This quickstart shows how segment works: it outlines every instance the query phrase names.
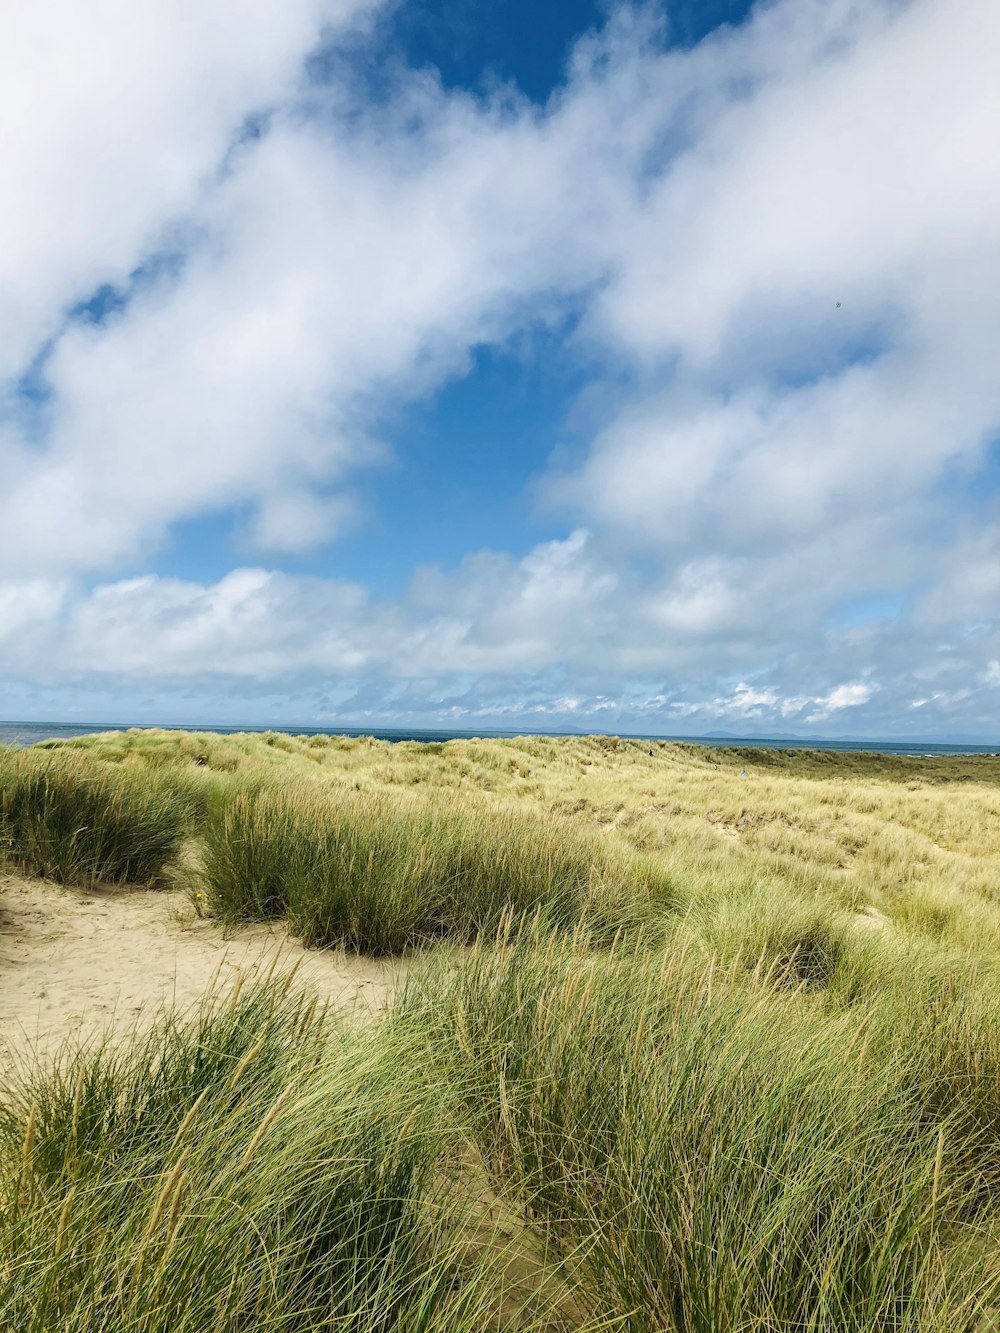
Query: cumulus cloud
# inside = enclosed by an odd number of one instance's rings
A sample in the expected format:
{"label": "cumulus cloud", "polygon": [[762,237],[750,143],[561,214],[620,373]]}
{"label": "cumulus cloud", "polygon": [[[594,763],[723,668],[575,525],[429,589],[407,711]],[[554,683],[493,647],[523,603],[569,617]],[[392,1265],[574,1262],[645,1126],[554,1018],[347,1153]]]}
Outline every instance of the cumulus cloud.
{"label": "cumulus cloud", "polygon": [[810,722],[824,720],[834,713],[847,708],[854,708],[869,702],[874,692],[874,687],[868,684],[855,682],[838,686],[823,698],[812,701],[815,705],[806,720]]}
{"label": "cumulus cloud", "polygon": [[[979,284],[1000,279],[1000,256],[993,221],[1000,210],[1000,181],[989,147],[1000,120],[991,54],[1000,48],[1000,18],[977,3],[946,5],[927,1],[906,6],[825,6],[825,25],[810,5],[799,5],[794,26],[785,7],[775,6],[727,44],[751,78],[762,50],[785,53],[776,70],[748,96],[727,100],[696,145],[666,171],[623,236],[620,263],[595,312],[596,325],[647,363],[670,357],[681,363],[668,388],[638,397],[601,431],[581,469],[555,483],[555,493],[635,540],[680,549],[734,552],[791,549],[821,529],[834,540],[845,514],[885,512],[888,492],[920,524],[921,502],[949,470],[975,467],[1000,419],[989,350],[1000,333],[1000,307]],[[841,41],[816,49],[801,34],[837,26]],[[926,96],[928,88],[949,89],[940,99]]]}
{"label": "cumulus cloud", "polygon": [[[690,50],[663,50],[651,14],[623,8],[574,50],[565,86],[540,108],[508,88],[483,97],[443,89],[431,75],[395,67],[376,103],[342,61],[325,85],[308,80],[305,61],[321,39],[331,51],[375,12],[374,0],[269,0],[133,7],[102,0],[83,16],[64,4],[16,8],[0,52],[0,94],[15,111],[2,156],[0,368],[0,633],[11,678],[213,681],[299,682],[315,710],[333,680],[358,710],[587,721],[813,723],[849,716],[867,727],[989,728],[999,648],[1000,548],[983,502],[1000,415],[993,351],[1000,340],[1000,169],[993,149],[1000,126],[1000,10],[976,0],[777,0]],[[250,513],[237,534],[271,564],[324,544],[365,519],[353,491],[358,472],[387,462],[394,414],[467,370],[472,349],[558,319],[569,304],[580,316],[570,349],[586,360],[593,383],[576,410],[587,444],[552,466],[540,489],[555,536],[526,553],[471,552],[451,570],[418,567],[404,596],[384,603],[359,584],[252,567],[208,583],[135,575],[178,521],[217,511]],[[874,624],[853,621],[853,605],[893,593],[904,609]],[[75,309],[106,283],[104,319]]]}
{"label": "cumulus cloud", "polygon": [[191,212],[245,118],[285,99],[298,76],[303,57],[324,32],[355,25],[373,8],[369,0],[148,0],[139,7],[124,0],[96,0],[84,7],[60,0],[6,7],[0,45],[0,87],[6,114],[0,117],[3,205],[0,221],[0,372],[18,372],[46,339],[56,334],[66,307],[89,296],[102,283],[124,283],[149,250],[170,243],[170,225]]}
{"label": "cumulus cloud", "polygon": [[[76,322],[65,328],[45,359],[44,374],[53,394],[52,421],[41,448],[26,450],[8,435],[3,461],[11,482],[0,502],[0,560],[9,568],[110,569],[181,517],[234,504],[262,503],[259,533],[265,545],[281,545],[288,526],[275,512],[274,491],[303,507],[303,492],[343,481],[345,472],[379,459],[371,431],[387,394],[395,402],[420,395],[465,368],[471,346],[506,336],[523,323],[545,318],[546,303],[592,282],[600,230],[616,207],[630,161],[618,134],[600,129],[601,102],[589,86],[541,119],[524,103],[447,94],[423,77],[403,78],[388,109],[368,109],[334,93],[298,96],[274,112],[266,135],[245,145],[193,208],[183,264],[140,287],[120,315],[100,325]],[[318,541],[325,533],[315,507],[305,527]]]}
{"label": "cumulus cloud", "polygon": [[66,595],[66,588],[56,582],[37,579],[18,582],[0,582],[0,642],[10,653],[18,641],[29,631],[48,628],[62,608]]}

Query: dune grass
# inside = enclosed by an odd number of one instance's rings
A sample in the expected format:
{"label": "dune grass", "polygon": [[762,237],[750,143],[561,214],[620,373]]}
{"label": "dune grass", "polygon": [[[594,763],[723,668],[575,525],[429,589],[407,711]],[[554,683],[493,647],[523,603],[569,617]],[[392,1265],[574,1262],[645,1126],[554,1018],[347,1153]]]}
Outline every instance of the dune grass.
{"label": "dune grass", "polygon": [[130,1041],[67,1049],[52,1068],[25,1067],[0,1096],[0,1326],[40,1333],[115,1328],[127,1333],[348,1329],[355,1333],[560,1333],[620,1329],[633,1333],[834,1333],[980,1333],[999,1319],[996,1030],[938,1015],[912,1025],[913,1004],[939,992],[942,979],[877,970],[867,943],[850,964],[871,973],[864,1003],[832,987],[788,989],[775,973],[706,961],[683,933],[653,949],[638,937],[595,951],[584,932],[562,933],[537,918],[507,922],[496,941],[481,940],[462,959],[436,952],[375,1029],[323,1012],[288,979],[259,981],[184,1018],[170,1012]]}
{"label": "dune grass", "polygon": [[[493,816],[541,816],[556,842],[603,847],[607,859],[618,864],[635,855],[646,866],[630,878],[667,885],[665,898],[718,911],[717,944],[726,949],[726,915],[738,923],[746,904],[765,904],[776,895],[796,899],[795,916],[832,912],[839,923],[860,916],[949,949],[1000,953],[1000,757],[931,758],[803,752],[732,751],[601,737],[525,737],[506,740],[387,744],[370,738],[285,736],[275,733],[231,735],[135,730],[44,743],[39,752],[54,763],[77,763],[102,774],[145,774],[159,791],[174,788],[192,816],[188,831],[195,844],[233,808],[233,796],[265,786],[315,803],[378,805],[388,831],[404,825],[423,843],[414,809],[436,806],[472,826],[482,817],[485,844]],[[232,918],[240,895],[227,891],[218,904]],[[640,914],[647,922],[660,895],[659,888],[647,895]],[[267,900],[266,874],[248,896]],[[354,908],[345,900],[337,914],[350,916]],[[612,894],[614,912],[625,909]],[[327,933],[317,925],[316,943]]]}
{"label": "dune grass", "polygon": [[816,1000],[804,987],[792,993],[766,975],[751,980],[739,965],[723,970],[691,953],[620,946],[605,955],[521,925],[497,948],[477,948],[458,971],[440,969],[412,986],[401,1007],[427,1034],[444,1082],[461,1087],[495,1188],[514,1192],[567,1259],[592,1318],[623,1319],[634,1333],[747,1330],[971,1330],[996,1326],[999,1270],[995,1258],[995,1131],[981,1117],[986,1101],[993,1119],[1000,1103],[995,1029],[980,1054],[980,1087],[953,1078],[944,1096],[940,1071],[973,1051],[970,1035],[910,1020],[898,997],[861,1008]]}
{"label": "dune grass", "polygon": [[[283,917],[308,944],[383,953],[428,946],[386,1019],[363,1030],[319,1015],[270,983],[184,1023],[166,1016],[150,1037],[81,1054],[20,1080],[0,1100],[0,1327],[47,1329],[452,1331],[621,1329],[637,1333],[983,1333],[1000,1321],[1000,761],[715,752],[594,737],[400,745],[348,738],[134,732],[0,755],[0,806],[8,857],[27,870],[73,881],[158,879],[187,848],[189,883],[223,922]],[[510,1248],[532,1257],[511,1288]]]}
{"label": "dune grass", "polygon": [[[978,1013],[948,1010],[949,979],[927,967],[910,983],[875,939],[846,944],[845,966],[869,974],[864,1000],[830,985],[789,987],[776,968],[753,972],[703,956],[681,920],[672,939],[653,947],[636,936],[596,950],[586,934],[509,916],[500,933],[460,956],[436,950],[379,1026],[361,1026],[323,1012],[288,979],[257,982],[184,1018],[169,1012],[130,1041],[67,1049],[51,1068],[26,1067],[0,1094],[0,1326],[42,1333],[112,1328],[128,1333],[350,1329],[354,1333],[594,1333],[618,1328],[633,1333],[835,1333],[980,1333],[998,1321],[998,1032],[981,1022],[997,1004],[980,982]],[[914,1024],[913,1009],[930,999],[939,1007]]]}
{"label": "dune grass", "polygon": [[405,804],[353,792],[333,798],[309,788],[269,786],[237,790],[229,803],[205,827],[201,877],[209,909],[225,921],[286,916],[309,946],[338,945],[376,955],[398,952],[411,945],[444,936],[464,942],[495,930],[505,915],[542,911],[553,925],[568,929],[586,919],[597,934],[608,935],[667,909],[676,895],[671,879],[652,862],[637,855],[614,857],[600,841],[568,830],[535,814],[480,806],[448,807],[430,802]]}
{"label": "dune grass", "polygon": [[189,826],[192,810],[180,783],[158,781],[139,771],[115,770],[72,756],[8,750],[0,754],[0,854],[24,873],[52,878],[62,883],[89,885],[97,882],[155,884],[178,853]]}
{"label": "dune grass", "polygon": [[601,737],[532,737],[423,744],[335,736],[217,735],[149,730],[107,734],[49,743],[50,753],[74,753],[110,767],[158,772],[198,783],[210,803],[230,782],[268,780],[307,785],[334,795],[366,794],[402,805],[431,796],[455,807],[489,801],[556,818],[571,832],[597,835],[655,858],[689,897],[735,897],[776,884],[850,914],[875,910],[896,926],[951,947],[1000,950],[1000,756],[930,758],[792,751],[729,750]]}
{"label": "dune grass", "polygon": [[506,1328],[552,1328],[542,1296],[520,1298],[502,1275],[503,1240],[490,1234],[478,1249],[468,1244],[468,1201],[457,1196],[450,1164],[458,1160],[462,1122],[447,1088],[429,1081],[415,1056],[413,1035],[397,1027],[374,1036],[332,1020],[277,980],[257,984],[227,1001],[210,1001],[190,1020],[168,1014],[132,1045],[68,1050],[54,1069],[25,1071],[0,1101],[0,1327],[34,1333],[116,1330],[122,1333],[347,1329],[357,1333],[466,1333],[500,1327],[498,1311],[507,1300]]}
{"label": "dune grass", "polygon": [[[611,938],[620,929],[651,922],[678,901],[679,891],[671,874],[658,861],[543,813],[471,798],[449,802],[419,793],[384,793],[314,782],[265,764],[210,767],[204,747],[181,734],[149,764],[142,747],[53,746],[0,754],[0,835],[6,859],[24,872],[75,884],[160,882],[168,872],[185,879],[201,905],[226,922],[284,917],[311,947],[340,946],[379,955],[443,936],[465,941],[495,930],[504,913],[543,910],[553,924],[570,928],[586,918],[595,934]],[[185,842],[195,852],[183,873],[177,863]]]}

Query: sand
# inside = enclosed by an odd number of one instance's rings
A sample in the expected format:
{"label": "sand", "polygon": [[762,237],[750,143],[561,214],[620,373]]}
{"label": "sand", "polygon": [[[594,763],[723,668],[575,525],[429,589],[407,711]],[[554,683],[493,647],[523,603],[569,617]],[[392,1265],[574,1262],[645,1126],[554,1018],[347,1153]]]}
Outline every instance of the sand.
{"label": "sand", "polygon": [[215,921],[197,918],[183,893],[101,888],[89,891],[13,876],[0,876],[0,1072],[36,1053],[45,1057],[69,1039],[89,1038],[109,1027],[122,1034],[153,1017],[165,1003],[185,1008],[195,1005],[212,984],[230,988],[241,974],[249,978],[268,970],[276,960],[279,972],[297,966],[295,983],[308,986],[335,1004],[349,1006],[366,1015],[380,1012],[406,964],[381,962],[333,951],[304,950],[279,925],[254,924],[227,933]]}

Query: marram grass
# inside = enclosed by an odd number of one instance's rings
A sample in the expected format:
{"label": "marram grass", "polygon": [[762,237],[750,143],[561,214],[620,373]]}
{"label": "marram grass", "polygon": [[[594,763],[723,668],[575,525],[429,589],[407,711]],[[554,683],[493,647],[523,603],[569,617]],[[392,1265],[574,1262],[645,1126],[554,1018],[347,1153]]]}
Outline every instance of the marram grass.
{"label": "marram grass", "polygon": [[649,859],[634,853],[614,856],[602,842],[532,814],[474,805],[405,804],[353,792],[333,798],[306,786],[271,786],[240,790],[205,828],[202,869],[208,905],[226,921],[287,916],[309,946],[339,945],[374,954],[388,954],[440,936],[465,941],[495,930],[505,915],[543,912],[552,924],[566,929],[586,920],[595,932],[607,935],[672,906],[676,893],[671,877]]}
{"label": "marram grass", "polygon": [[[733,754],[593,737],[395,746],[359,739],[127,733],[0,760],[6,856],[21,867],[78,882],[158,879],[181,851],[221,920],[286,917],[308,943],[382,952],[431,945],[386,1020],[361,1029],[321,1016],[272,982],[186,1021],[166,1016],[149,1038],[79,1054],[12,1084],[0,1101],[0,1329],[345,1330],[360,1332],[620,1329],[640,1333],[977,1333],[1000,1328],[1000,763]],[[146,833],[159,850],[139,870]]]}
{"label": "marram grass", "polygon": [[867,1008],[749,975],[737,962],[719,970],[684,949],[647,949],[625,940],[601,952],[538,921],[507,924],[496,942],[480,942],[457,969],[447,953],[434,958],[381,1025],[361,1028],[324,1013],[288,979],[258,982],[185,1018],[168,1013],[131,1043],[67,1049],[52,1068],[22,1070],[0,1099],[0,1327],[43,1333],[115,1329],[127,1333],[233,1333],[349,1329],[353,1333],[590,1333],[618,1328],[633,1333],[978,1333],[997,1326],[995,1185],[962,1150],[977,1133],[957,1084],[947,1108],[930,1095],[943,1052],[969,1044],[970,1033],[916,1031],[908,1041],[891,997]]}
{"label": "marram grass", "polygon": [[32,750],[0,752],[0,854],[24,873],[82,885],[98,882],[152,884],[158,881],[178,853],[188,829],[190,806],[181,783],[159,781],[147,772],[112,768],[72,755],[50,755]]}
{"label": "marram grass", "polygon": [[[962,1058],[963,1036],[922,1025],[908,1033],[906,1009],[848,1008],[748,976],[738,962],[724,971],[692,951],[647,951],[624,943],[604,955],[521,923],[495,948],[477,947],[459,970],[439,969],[413,984],[401,1008],[426,1034],[444,1082],[462,1089],[494,1188],[513,1193],[566,1258],[592,1317],[625,1318],[632,1333],[782,1333],[786,1330],[983,1331],[998,1326],[995,1202],[995,1130],[981,1119],[1000,1107],[996,1040],[981,1056],[982,1088],[953,1079],[946,1097],[936,1083],[942,1069]],[[964,1034],[965,1064],[975,1046]]]}
{"label": "marram grass", "polygon": [[349,1330],[353,1333],[479,1333],[489,1328],[558,1329],[549,1299],[505,1277],[504,1239],[488,1230],[470,1244],[475,1202],[456,1192],[454,1164],[460,1160],[462,1122],[448,1090],[424,1078],[413,1034],[396,1029],[372,1036],[333,1021],[276,980],[248,988],[233,1000],[210,1002],[191,1020],[165,1015],[151,1033],[128,1047],[67,1051],[53,1070],[23,1073],[0,1102],[0,1327],[25,1333],[208,1333]]}
{"label": "marram grass", "polygon": [[494,800],[559,820],[568,834],[594,834],[655,858],[687,897],[738,898],[753,884],[767,891],[776,885],[846,913],[871,912],[907,933],[963,950],[1000,952],[1000,756],[911,757],[800,751],[729,750],[603,737],[539,737],[394,744],[363,737],[204,734],[148,730],[114,733],[46,743],[49,753],[84,756],[92,763],[196,779],[206,797],[239,780],[305,784],[330,795],[364,794],[404,806],[417,796],[443,800],[456,809]]}

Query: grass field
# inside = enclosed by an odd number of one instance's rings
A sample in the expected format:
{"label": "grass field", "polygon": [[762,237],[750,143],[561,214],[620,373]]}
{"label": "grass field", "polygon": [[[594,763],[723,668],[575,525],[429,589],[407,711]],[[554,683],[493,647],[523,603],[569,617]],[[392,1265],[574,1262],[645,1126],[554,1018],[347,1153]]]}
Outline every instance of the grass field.
{"label": "grass field", "polygon": [[937,759],[704,749],[594,737],[395,744],[344,738],[129,731],[0,753],[0,848],[19,870],[85,886],[105,880],[178,888],[221,924],[283,916],[305,942],[380,954],[423,952],[388,1016],[373,1026],[318,1011],[296,986],[275,980],[185,1019],[168,1016],[131,1044],[65,1052],[55,1067],[29,1069],[2,1094],[0,1121],[0,1328],[47,1330],[559,1330],[702,1333],[776,1333],[780,1330],[987,1331],[1000,1323],[1000,757]]}

